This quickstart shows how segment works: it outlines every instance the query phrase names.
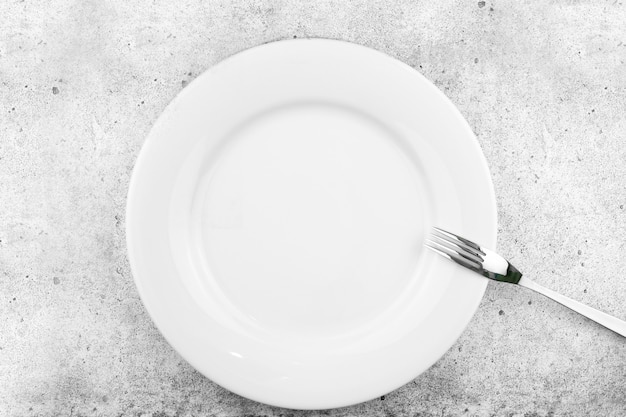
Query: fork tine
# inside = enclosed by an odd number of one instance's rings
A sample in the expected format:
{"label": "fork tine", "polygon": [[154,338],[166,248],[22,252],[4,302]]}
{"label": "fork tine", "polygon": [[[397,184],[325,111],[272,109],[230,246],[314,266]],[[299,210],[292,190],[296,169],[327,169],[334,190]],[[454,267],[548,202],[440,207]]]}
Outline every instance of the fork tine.
{"label": "fork tine", "polygon": [[427,248],[465,267],[470,269],[477,270],[481,269],[481,264],[478,263],[466,257],[460,255],[460,254],[441,245],[439,245],[435,242],[429,240],[424,244]]}
{"label": "fork tine", "polygon": [[468,256],[474,260],[478,262],[483,262],[482,252],[478,253],[475,249],[468,246],[461,242],[446,236],[433,232],[429,239],[452,250]]}
{"label": "fork tine", "polygon": [[427,243],[442,251],[446,251],[448,253],[452,253],[465,259],[478,267],[482,266],[483,259],[478,255],[476,255],[465,250],[450,242],[443,240],[436,240],[432,239],[427,239]]}
{"label": "fork tine", "polygon": [[485,253],[481,249],[479,245],[471,241],[461,237],[457,235],[446,231],[437,227],[432,227],[436,233],[433,233],[433,235],[450,242],[455,244],[460,247],[464,248],[464,249],[477,255],[479,254],[485,256]]}

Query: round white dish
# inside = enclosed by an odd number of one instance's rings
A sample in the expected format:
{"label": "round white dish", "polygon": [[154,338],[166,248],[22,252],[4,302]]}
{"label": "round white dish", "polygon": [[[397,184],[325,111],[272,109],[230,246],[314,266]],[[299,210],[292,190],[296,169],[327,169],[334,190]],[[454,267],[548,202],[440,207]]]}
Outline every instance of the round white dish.
{"label": "round white dish", "polygon": [[233,392],[266,404],[299,409],[323,409],[350,405],[378,397],[409,382],[437,361],[456,342],[480,303],[488,280],[440,259],[422,247],[431,226],[438,226],[495,248],[496,224],[495,198],[487,165],[473,133],[458,111],[436,87],[409,66],[369,48],[335,40],[311,39],[274,42],[241,52],[221,62],[197,78],[174,99],[154,125],[140,153],[131,179],[127,209],[127,243],[133,276],[145,307],[168,342],[202,374]]}

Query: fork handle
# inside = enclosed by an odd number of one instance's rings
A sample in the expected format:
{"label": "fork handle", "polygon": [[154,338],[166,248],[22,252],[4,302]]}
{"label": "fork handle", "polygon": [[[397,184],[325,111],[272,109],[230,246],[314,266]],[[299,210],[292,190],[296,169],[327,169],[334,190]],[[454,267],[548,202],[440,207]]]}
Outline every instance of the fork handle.
{"label": "fork handle", "polygon": [[528,288],[556,301],[574,311],[580,314],[625,337],[626,337],[626,322],[617,318],[562,295],[552,290],[541,286],[528,278],[522,277],[518,283],[518,285]]}

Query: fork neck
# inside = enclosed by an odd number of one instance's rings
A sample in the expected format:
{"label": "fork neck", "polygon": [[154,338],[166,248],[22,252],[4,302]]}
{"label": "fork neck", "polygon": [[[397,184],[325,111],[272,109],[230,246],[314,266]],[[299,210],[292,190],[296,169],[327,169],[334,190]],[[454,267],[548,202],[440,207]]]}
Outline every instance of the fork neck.
{"label": "fork neck", "polygon": [[518,284],[523,274],[516,268],[512,264],[508,263],[506,274],[504,275],[490,271],[484,270],[484,268],[482,272],[484,276],[493,280],[503,282]]}

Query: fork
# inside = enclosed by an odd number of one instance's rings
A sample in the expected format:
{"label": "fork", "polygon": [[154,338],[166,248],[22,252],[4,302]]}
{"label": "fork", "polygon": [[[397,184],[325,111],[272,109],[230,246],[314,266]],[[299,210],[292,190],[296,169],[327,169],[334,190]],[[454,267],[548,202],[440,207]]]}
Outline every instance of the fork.
{"label": "fork", "polygon": [[535,291],[553,300],[619,334],[626,337],[626,322],[548,289],[523,276],[521,272],[500,255],[469,240],[439,228],[434,227],[430,238],[426,243],[427,247],[437,253],[459,264],[492,280],[520,285]]}

